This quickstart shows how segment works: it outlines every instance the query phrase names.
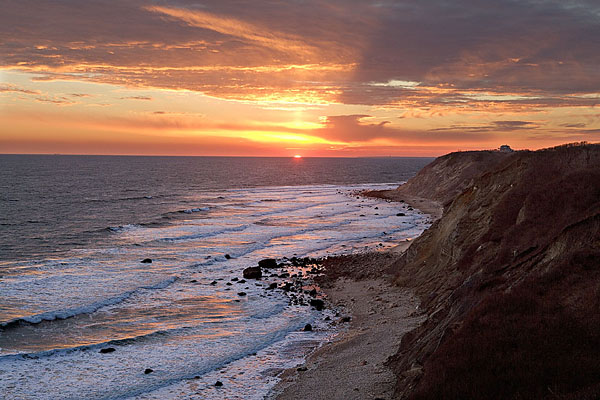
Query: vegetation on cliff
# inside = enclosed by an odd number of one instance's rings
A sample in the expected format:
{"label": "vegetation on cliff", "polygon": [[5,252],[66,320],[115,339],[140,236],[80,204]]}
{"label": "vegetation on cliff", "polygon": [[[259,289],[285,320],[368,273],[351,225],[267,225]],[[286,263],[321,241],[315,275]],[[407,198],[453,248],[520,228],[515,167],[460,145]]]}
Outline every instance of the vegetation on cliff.
{"label": "vegetation on cliff", "polygon": [[565,145],[533,152],[525,151],[512,153],[484,152],[453,153],[436,160],[399,190],[405,193],[433,199],[445,204],[444,214],[393,265],[398,284],[414,287],[420,297],[427,320],[418,328],[403,338],[398,353],[388,361],[398,376],[397,397],[416,399],[556,399],[591,399],[600,397],[600,145]]}

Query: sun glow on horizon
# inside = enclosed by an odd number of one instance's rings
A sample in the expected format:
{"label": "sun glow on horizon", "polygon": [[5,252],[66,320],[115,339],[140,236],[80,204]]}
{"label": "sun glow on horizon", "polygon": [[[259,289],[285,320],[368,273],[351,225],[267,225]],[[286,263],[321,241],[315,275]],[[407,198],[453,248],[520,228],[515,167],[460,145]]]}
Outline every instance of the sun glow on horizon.
{"label": "sun glow on horizon", "polygon": [[300,155],[294,155],[294,157],[292,158],[299,159],[303,157]]}

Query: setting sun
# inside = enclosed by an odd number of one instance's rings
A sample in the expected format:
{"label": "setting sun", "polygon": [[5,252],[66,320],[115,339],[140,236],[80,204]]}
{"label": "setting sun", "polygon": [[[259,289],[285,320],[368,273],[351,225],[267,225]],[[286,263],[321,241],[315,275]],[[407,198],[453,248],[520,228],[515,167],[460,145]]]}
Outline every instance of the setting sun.
{"label": "setting sun", "polygon": [[294,158],[298,159],[303,157],[300,155],[294,155]]}

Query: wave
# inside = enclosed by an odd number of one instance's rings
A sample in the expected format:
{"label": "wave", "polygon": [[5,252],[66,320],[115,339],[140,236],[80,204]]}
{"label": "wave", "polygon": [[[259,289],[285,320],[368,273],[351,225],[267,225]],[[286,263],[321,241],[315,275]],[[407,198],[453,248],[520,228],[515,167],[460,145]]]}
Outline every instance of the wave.
{"label": "wave", "polygon": [[107,227],[106,230],[113,232],[122,232],[130,230],[137,228],[141,228],[143,226],[140,224],[128,224],[124,225],[121,225],[113,227]]}
{"label": "wave", "polygon": [[251,225],[241,225],[235,227],[222,229],[217,231],[199,233],[195,234],[186,235],[175,237],[171,237],[156,239],[159,241],[173,242],[189,240],[201,239],[220,235],[224,233],[235,232],[239,232],[246,229]]}
{"label": "wave", "polygon": [[103,342],[66,348],[54,349],[39,352],[27,353],[19,353],[3,355],[0,356],[0,362],[9,360],[24,359],[35,359],[46,358],[57,355],[64,355],[79,351],[88,351],[99,350],[108,346],[123,346],[143,342],[158,337],[184,332],[193,329],[193,327],[182,327],[176,328],[153,331],[146,334]]}
{"label": "wave", "polygon": [[177,211],[180,213],[183,213],[190,214],[205,211],[209,211],[210,209],[210,207],[197,207],[199,208],[194,208]]}
{"label": "wave", "polygon": [[111,203],[123,201],[133,201],[146,200],[162,198],[167,197],[166,195],[142,195],[140,196],[119,197],[117,198],[85,198],[83,202],[90,203]]}
{"label": "wave", "polygon": [[158,290],[166,288],[177,280],[178,276],[174,276],[153,285],[143,286],[134,289],[109,298],[94,302],[90,304],[61,310],[50,311],[25,317],[20,317],[4,322],[0,323],[0,329],[4,330],[12,328],[24,323],[27,324],[38,324],[44,321],[62,320],[83,314],[90,314],[102,308],[123,302],[134,294],[144,290]]}

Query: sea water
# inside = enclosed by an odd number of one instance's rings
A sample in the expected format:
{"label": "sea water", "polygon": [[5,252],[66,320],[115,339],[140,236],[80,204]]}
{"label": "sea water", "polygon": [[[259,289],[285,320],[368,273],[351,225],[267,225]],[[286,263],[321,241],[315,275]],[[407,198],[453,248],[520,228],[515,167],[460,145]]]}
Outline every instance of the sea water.
{"label": "sea water", "polygon": [[[336,333],[331,310],[318,311],[306,306],[291,304],[282,290],[267,291],[264,287],[284,280],[269,277],[240,283],[243,269],[264,258],[317,257],[389,248],[419,235],[430,223],[428,217],[405,205],[357,196],[360,190],[393,188],[413,175],[431,159],[410,158],[323,159],[180,157],[0,156],[0,391],[5,399],[99,399],[262,398],[276,382],[279,371],[299,364],[310,350],[330,340]],[[301,331],[307,322],[315,326],[312,332]],[[113,353],[99,352],[112,347]],[[153,263],[140,263],[148,257]]]}

